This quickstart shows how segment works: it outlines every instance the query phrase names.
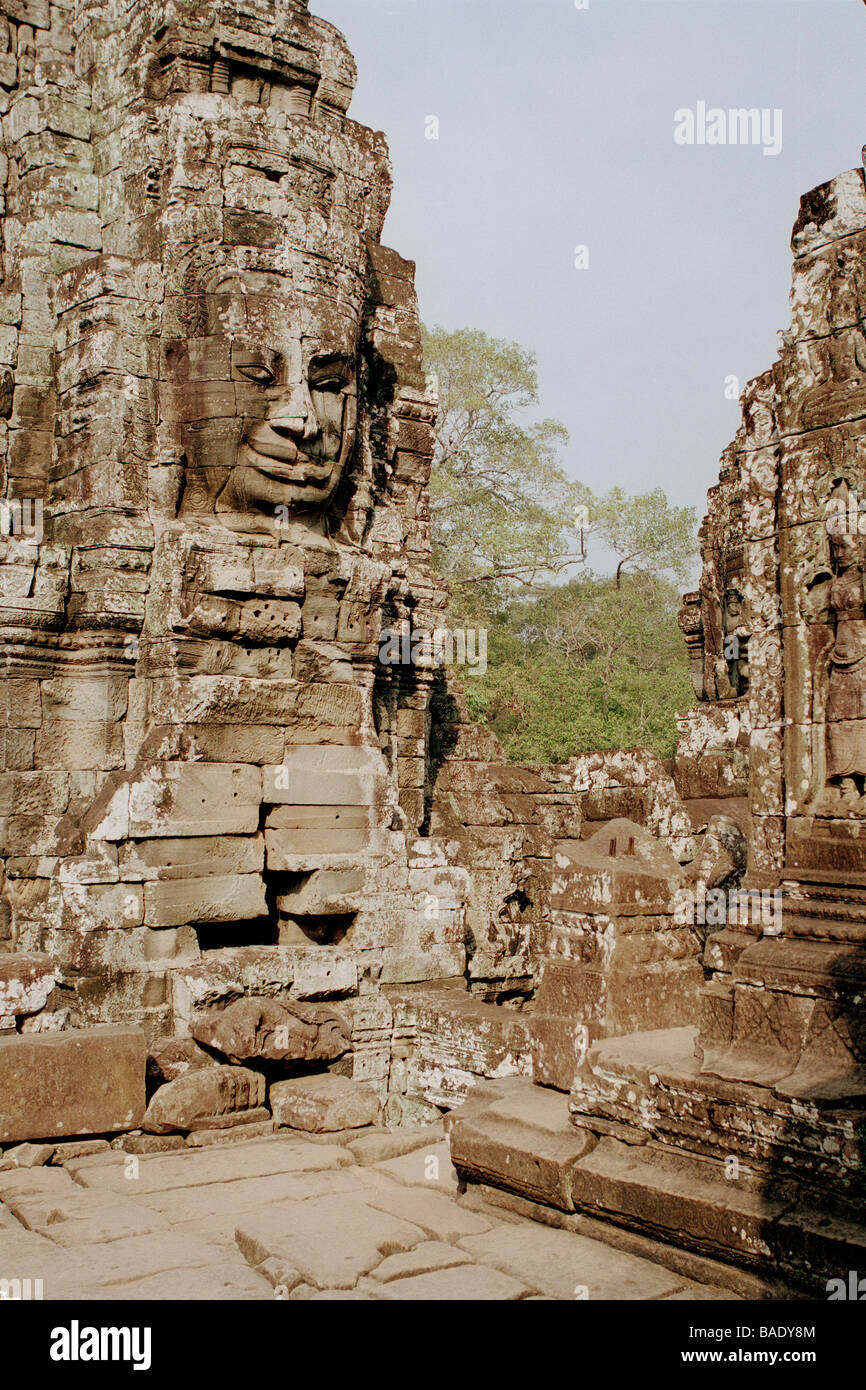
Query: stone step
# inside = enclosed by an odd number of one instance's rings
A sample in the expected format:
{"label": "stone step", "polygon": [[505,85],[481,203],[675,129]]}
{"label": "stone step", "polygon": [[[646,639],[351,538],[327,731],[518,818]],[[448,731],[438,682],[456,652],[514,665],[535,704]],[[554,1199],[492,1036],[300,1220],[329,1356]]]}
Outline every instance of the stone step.
{"label": "stone step", "polygon": [[812,1191],[845,1194],[863,1161],[858,1131],[866,1116],[862,1079],[856,1075],[839,1079],[832,1064],[819,1074],[793,1069],[795,1062],[781,1046],[752,1040],[736,1051],[727,1042],[719,1055],[701,1048],[703,1063],[695,1053],[695,1029],[679,1029],[608,1039],[594,1045],[572,1091],[570,1107],[575,1123],[601,1134],[610,1134],[631,1144],[643,1145],[651,1136],[672,1149],[714,1158],[719,1151],[738,1159],[742,1173],[774,1174],[778,1190],[779,1182],[813,1184]]}
{"label": "stone step", "polygon": [[785,935],[832,941],[866,942],[866,887],[845,882],[798,882],[782,883],[782,918]]}
{"label": "stone step", "polygon": [[777,1199],[772,1176],[759,1191],[727,1176],[732,1171],[723,1157],[716,1159],[665,1155],[656,1145],[634,1146],[604,1137],[592,1152],[576,1164],[572,1176],[572,1196],[577,1208],[599,1218],[731,1263],[742,1264],[817,1291],[826,1292],[827,1281],[850,1269],[863,1268],[866,1261],[866,1225],[798,1202]]}
{"label": "stone step", "polygon": [[841,996],[849,998],[866,990],[866,955],[855,942],[846,939],[842,941],[801,939],[781,943],[771,938],[764,938],[743,952],[738,961],[736,973],[737,983],[748,983],[764,988],[803,993],[835,1001]]}
{"label": "stone step", "polygon": [[484,1192],[498,1191],[527,1204],[523,1212],[549,1224],[554,1212],[558,1222],[591,1218],[647,1240],[664,1243],[695,1256],[747,1268],[764,1278],[826,1294],[827,1281],[850,1269],[866,1268],[866,1227],[850,1216],[822,1210],[799,1198],[796,1184],[781,1185],[772,1174],[760,1172],[731,1157],[687,1153],[652,1141],[634,1144],[569,1128],[567,1097],[519,1078],[479,1085],[464,1105],[447,1119],[452,1161],[461,1179]]}
{"label": "stone step", "polygon": [[840,894],[828,894],[824,895],[812,894],[783,894],[782,900],[783,906],[795,912],[858,922],[866,922],[866,899],[846,900]]}
{"label": "stone step", "polygon": [[524,1077],[486,1082],[474,1088],[467,1102],[445,1120],[450,1136],[452,1162],[462,1180],[504,1187],[522,1197],[569,1212],[575,1211],[571,1190],[572,1167],[594,1142],[587,1133],[578,1130],[569,1122],[568,1095],[537,1086]]}
{"label": "stone step", "polygon": [[843,888],[847,893],[861,893],[866,891],[866,875],[853,868],[829,869],[831,868],[811,869],[797,867],[796,878],[783,880],[783,890],[788,888],[793,884],[814,885],[817,891]]}

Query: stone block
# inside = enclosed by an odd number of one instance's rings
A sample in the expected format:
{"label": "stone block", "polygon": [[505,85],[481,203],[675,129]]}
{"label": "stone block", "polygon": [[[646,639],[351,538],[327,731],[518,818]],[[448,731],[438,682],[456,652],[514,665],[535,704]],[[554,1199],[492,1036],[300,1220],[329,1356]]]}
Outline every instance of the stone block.
{"label": "stone block", "polygon": [[139,1127],[145,1111],[145,1034],[137,1028],[100,1026],[89,1029],[0,1038],[0,1142],[117,1132]]}
{"label": "stone block", "polygon": [[49,726],[44,725],[36,734],[34,757],[37,768],[78,770],[119,768],[123,766],[123,726],[119,724],[103,720],[90,721],[80,720],[59,720]]}
{"label": "stone block", "polygon": [[66,810],[69,800],[69,778],[65,773],[41,771],[9,771],[0,784],[0,816],[29,815],[60,815]]}
{"label": "stone block", "polygon": [[188,837],[130,841],[121,845],[118,852],[118,864],[121,878],[125,881],[150,880],[184,880],[215,876],[243,876],[260,874],[264,867],[264,842],[261,835],[226,836]]}
{"label": "stone block", "polygon": [[613,819],[586,841],[560,841],[554,847],[554,874],[551,890],[551,908],[574,912],[611,912],[621,916],[669,910],[674,889],[682,880],[682,871],[670,851],[642,826],[626,819]]}
{"label": "stone block", "polygon": [[299,887],[283,893],[276,899],[279,911],[292,916],[315,916],[351,913],[357,909],[359,898],[365,887],[367,876],[364,869],[343,868],[339,869],[318,869],[308,875]]}
{"label": "stone block", "polygon": [[168,764],[153,769],[130,784],[128,834],[133,838],[251,834],[257,831],[261,798],[261,774],[258,768],[240,764]]}
{"label": "stone block", "polygon": [[55,1146],[48,1144],[37,1144],[27,1142],[13,1146],[4,1152],[4,1159],[14,1163],[19,1169],[37,1168],[42,1167],[50,1161],[55,1152]]}
{"label": "stone block", "polygon": [[161,1087],[154,1095],[141,1122],[141,1126],[147,1133],[164,1134],[179,1130],[188,1131],[199,1121],[207,1122],[202,1127],[216,1127],[216,1117],[229,1116],[240,1112],[257,1110],[264,1102],[266,1087],[265,1078],[259,1074],[243,1067],[217,1066],[192,1070]]}
{"label": "stone block", "polygon": [[384,778],[384,763],[378,751],[369,749],[321,746],[296,746],[287,748],[281,766],[263,768],[264,800],[270,804],[361,806],[372,806],[382,801]]}
{"label": "stone block", "polygon": [[250,920],[267,916],[268,912],[263,879],[259,874],[242,874],[168,880],[144,884],[144,920],[147,925],[158,927],[170,927],[187,923],[214,923]]}
{"label": "stone block", "polygon": [[374,1092],[366,1084],[335,1075],[296,1078],[271,1084],[269,1098],[275,1121],[290,1128],[317,1133],[332,1133],[342,1130],[359,1129],[377,1122],[381,1114],[381,1105]]}
{"label": "stone block", "polygon": [[484,1002],[459,989],[443,987],[394,992],[395,1019],[415,1027],[416,1039],[414,1054],[410,1064],[415,1085],[428,1102],[452,1109],[483,1078],[501,1078],[529,1073],[531,1066],[529,1016]]}
{"label": "stone block", "polygon": [[25,955],[13,953],[0,955],[0,1016],[37,1014],[45,1005],[55,985],[55,974],[51,958],[46,955]]}
{"label": "stone block", "polygon": [[382,833],[360,828],[349,829],[333,828],[306,829],[287,827],[282,829],[265,829],[265,836],[268,868],[273,872],[288,872],[297,871],[308,862],[326,865],[335,862],[334,857],[344,856],[356,860],[365,855],[382,853],[386,847]]}
{"label": "stone block", "polygon": [[241,762],[260,765],[277,763],[282,756],[285,742],[285,731],[281,728],[258,725],[226,724],[195,724],[182,726],[180,749],[183,756],[192,760],[210,763],[234,763]]}
{"label": "stone block", "polygon": [[25,1017],[19,1021],[19,1029],[23,1034],[50,1032],[60,1032],[67,1028],[71,1014],[69,1008],[47,1011],[34,1016]]}

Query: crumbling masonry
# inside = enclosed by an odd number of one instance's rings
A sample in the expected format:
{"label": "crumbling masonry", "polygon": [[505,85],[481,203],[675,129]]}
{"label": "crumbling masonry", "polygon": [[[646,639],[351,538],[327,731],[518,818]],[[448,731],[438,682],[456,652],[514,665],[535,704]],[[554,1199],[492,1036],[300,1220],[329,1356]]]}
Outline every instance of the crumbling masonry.
{"label": "crumbling masonry", "polygon": [[[341,35],[298,0],[67,3],[4,0],[0,39],[3,210],[0,303],[2,749],[0,923],[0,1144],[100,1135],[141,1152],[220,1132],[419,1124],[451,1111],[453,1160],[466,1180],[565,1222],[581,1211],[803,1280],[840,1253],[817,1223],[828,1201],[848,1240],[862,1167],[864,817],[866,612],[858,543],[830,533],[826,517],[865,495],[864,177],[858,169],[806,197],[795,232],[794,320],[777,366],[746,389],[744,423],[711,496],[700,594],[686,596],[682,620],[700,705],[682,716],[678,758],[667,768],[642,750],[582,755],[556,769],[509,766],[491,733],[470,723],[457,683],[434,662],[382,663],[382,633],[441,629],[448,598],[431,568],[427,492],[437,402],[424,376],[412,264],[380,244],[391,179],[384,138],[348,119],[355,67]],[[734,902],[749,857],[745,887],[785,892],[783,935],[747,914],[714,931],[680,905],[718,887]],[[739,1186],[713,1186],[721,1149],[749,1174]]]}

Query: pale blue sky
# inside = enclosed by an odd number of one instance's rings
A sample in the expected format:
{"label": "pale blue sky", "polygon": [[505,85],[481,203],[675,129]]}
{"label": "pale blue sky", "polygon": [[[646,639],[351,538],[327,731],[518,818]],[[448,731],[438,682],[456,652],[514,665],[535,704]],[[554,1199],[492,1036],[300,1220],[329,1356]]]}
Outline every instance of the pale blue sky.
{"label": "pale blue sky", "polygon": [[[788,325],[789,240],[801,193],[860,162],[866,131],[866,10],[860,0],[591,0],[584,11],[569,0],[311,0],[311,9],[344,30],[358,62],[359,80],[351,115],[387,133],[394,165],[395,191],[384,240],[416,262],[422,317],[454,328],[470,325],[537,351],[543,412],[563,420],[573,435],[564,460],[570,472],[600,490],[617,483],[633,492],[662,485],[673,499],[704,510],[706,489],[716,481],[719,454],[738,426],[738,406],[724,397],[725,376],[749,377],[769,366],[776,354],[776,331]],[[674,111],[701,101],[716,107],[782,108],[783,147],[775,158],[752,146],[678,146],[674,141]],[[572,268],[577,243],[590,246],[589,270]],[[425,140],[425,117],[439,116],[440,139]]]}

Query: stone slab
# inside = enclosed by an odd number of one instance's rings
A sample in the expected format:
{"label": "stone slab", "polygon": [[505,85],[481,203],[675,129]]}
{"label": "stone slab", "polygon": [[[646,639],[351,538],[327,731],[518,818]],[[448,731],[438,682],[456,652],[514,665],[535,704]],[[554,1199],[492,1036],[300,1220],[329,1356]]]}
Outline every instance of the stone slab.
{"label": "stone slab", "polygon": [[382,1287],[380,1297],[397,1301],[454,1302],[473,1301],[512,1301],[524,1299],[533,1290],[519,1280],[496,1269],[474,1265],[441,1269],[411,1278],[399,1279]]}
{"label": "stone slab", "polygon": [[145,1114],[145,1035],[140,1029],[106,1025],[88,1029],[0,1038],[0,1142],[112,1133],[139,1127]]}
{"label": "stone slab", "polygon": [[11,1168],[0,1174],[0,1199],[11,1209],[13,1203],[17,1200],[40,1194],[50,1194],[60,1197],[74,1190],[74,1183],[69,1173],[63,1168],[41,1168]]}
{"label": "stone slab", "polygon": [[69,1247],[152,1233],[166,1228],[166,1223],[160,1215],[127,1198],[116,1196],[109,1198],[71,1184],[70,1189],[60,1194],[44,1193],[9,1199],[9,1208],[27,1228],[46,1236],[60,1246]]}
{"label": "stone slab", "polygon": [[263,1137],[274,1132],[274,1121],[269,1117],[240,1126],[226,1128],[202,1129],[190,1133],[187,1137],[187,1146],[203,1148],[246,1142],[253,1137]]}
{"label": "stone slab", "polygon": [[[238,1179],[228,1182],[207,1182],[203,1185],[137,1193],[137,1198],[142,1205],[165,1216],[172,1225],[206,1220],[212,1217],[229,1217],[236,1223],[238,1215],[264,1207],[270,1209],[292,1203],[335,1194],[362,1193],[366,1201],[372,1190],[367,1174],[362,1174],[355,1168],[331,1169],[273,1174]],[[234,1225],[229,1235],[234,1241]]]}
{"label": "stone slab", "polygon": [[274,1291],[268,1281],[240,1260],[235,1262],[227,1260],[204,1268],[177,1268],[165,1270],[123,1286],[81,1291],[76,1297],[102,1299],[109,1297],[112,1302],[129,1300],[186,1302],[237,1301],[274,1301]]}
{"label": "stone slab", "polygon": [[37,1168],[43,1166],[51,1160],[55,1151],[54,1145],[48,1144],[35,1144],[26,1142],[5,1150],[4,1159],[20,1168]]}
{"label": "stone slab", "polygon": [[236,1237],[241,1251],[252,1265],[258,1265],[270,1257],[281,1258],[303,1275],[306,1281],[321,1289],[352,1289],[361,1276],[377,1266],[384,1257],[409,1250],[423,1241],[426,1236],[420,1227],[373,1208],[352,1195],[318,1198],[244,1219],[239,1224]]}
{"label": "stone slab", "polygon": [[57,1249],[50,1240],[36,1233],[28,1231],[16,1221],[9,1225],[0,1227],[0,1266],[3,1272],[2,1277],[9,1279],[27,1277],[44,1279],[48,1263],[56,1255]]}
{"label": "stone slab", "polygon": [[447,1140],[417,1148],[407,1154],[375,1165],[375,1170],[389,1175],[408,1185],[420,1185],[453,1195],[457,1193],[459,1186],[458,1176],[452,1164],[449,1145]]}
{"label": "stone slab", "polygon": [[[222,1182],[229,1183],[237,1180],[274,1174],[329,1170],[353,1165],[351,1157],[343,1148],[274,1138],[208,1151],[189,1149],[185,1152],[154,1155],[140,1158],[137,1165],[136,1195]],[[124,1192],[128,1181],[126,1155],[122,1155],[119,1164],[102,1164],[97,1160],[75,1161],[64,1170],[72,1172],[76,1180],[87,1186]]]}
{"label": "stone slab", "polygon": [[427,1241],[417,1246],[411,1251],[388,1257],[372,1271],[371,1278],[380,1283],[389,1283],[393,1281],[434,1272],[439,1269],[451,1268],[473,1262],[470,1255],[452,1245],[439,1241]]}
{"label": "stone slab", "polygon": [[45,1278],[45,1298],[77,1300],[83,1289],[104,1289],[103,1297],[113,1299],[137,1281],[163,1275],[168,1271],[212,1268],[225,1260],[224,1252],[214,1244],[191,1236],[162,1230],[158,1233],[128,1236],[115,1240],[77,1246],[58,1253]]}
{"label": "stone slab", "polygon": [[430,1239],[447,1243],[455,1243],[465,1236],[481,1234],[490,1229],[491,1222],[484,1217],[463,1207],[451,1197],[440,1192],[420,1190],[416,1188],[406,1189],[395,1188],[383,1190],[365,1198],[371,1206],[419,1226]]}
{"label": "stone slab", "polygon": [[418,1149],[434,1145],[444,1140],[444,1127],[441,1123],[415,1128],[403,1128],[396,1130],[378,1130],[347,1138],[346,1143],[360,1165],[378,1164],[413,1152]]}
{"label": "stone slab", "polygon": [[639,1300],[663,1298],[682,1288],[683,1281],[667,1270],[639,1258],[613,1250],[601,1243],[568,1232],[550,1229],[533,1223],[504,1225],[483,1234],[462,1239],[459,1245],[477,1260],[492,1266],[548,1296],[564,1300],[582,1299]]}

